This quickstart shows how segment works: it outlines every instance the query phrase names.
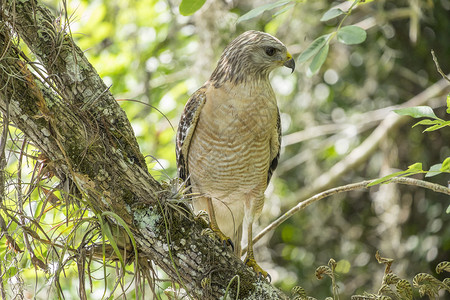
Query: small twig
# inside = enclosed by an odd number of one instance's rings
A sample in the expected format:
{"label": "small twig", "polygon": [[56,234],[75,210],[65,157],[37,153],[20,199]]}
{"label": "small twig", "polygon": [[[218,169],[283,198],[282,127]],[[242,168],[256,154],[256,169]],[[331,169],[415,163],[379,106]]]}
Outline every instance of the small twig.
{"label": "small twig", "polygon": [[[264,235],[278,227],[278,226],[296,213],[303,210],[311,204],[324,198],[337,194],[354,190],[361,189],[369,189],[368,185],[375,180],[367,180],[357,183],[355,183],[326,190],[326,191],[319,193],[299,203],[281,216],[270,224],[265,228],[253,239],[253,243],[255,243],[261,239]],[[445,194],[450,195],[450,188],[441,185],[428,182],[421,180],[411,178],[401,177],[391,179],[390,183],[402,184],[416,186],[428,189],[437,192]],[[247,246],[243,248],[241,255],[245,254],[247,250]]]}
{"label": "small twig", "polygon": [[436,56],[435,55],[434,51],[432,48],[431,52],[433,59],[434,62],[436,66],[438,72],[440,73],[443,78],[450,82],[450,78],[441,70],[443,69],[441,69]]}

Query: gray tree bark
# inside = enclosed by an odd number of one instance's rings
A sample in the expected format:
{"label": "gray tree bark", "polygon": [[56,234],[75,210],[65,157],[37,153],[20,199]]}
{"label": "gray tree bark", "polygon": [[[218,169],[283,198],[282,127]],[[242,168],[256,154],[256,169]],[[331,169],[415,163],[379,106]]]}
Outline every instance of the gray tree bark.
{"label": "gray tree bark", "polygon": [[[236,257],[217,240],[201,233],[206,224],[180,212],[168,200],[174,196],[150,176],[128,119],[83,53],[49,10],[35,1],[9,1],[2,1],[0,20],[0,109],[42,152],[48,160],[47,167],[51,168],[59,179],[75,185],[90,209],[97,212],[113,212],[122,218],[131,230],[137,243],[139,256],[150,259],[173,279],[186,289],[193,298],[216,299],[223,297],[229,285],[228,295],[235,299],[287,299],[285,295],[266,282],[261,280]],[[29,61],[17,46],[18,37],[23,40],[38,59],[46,74],[33,69],[34,63]],[[238,290],[237,279],[230,282],[238,274],[240,285]]]}

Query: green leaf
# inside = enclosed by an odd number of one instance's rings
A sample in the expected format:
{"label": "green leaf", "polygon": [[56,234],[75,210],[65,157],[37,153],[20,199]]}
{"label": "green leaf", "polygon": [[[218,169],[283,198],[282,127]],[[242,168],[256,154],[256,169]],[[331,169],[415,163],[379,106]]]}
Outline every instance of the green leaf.
{"label": "green leaf", "polygon": [[450,205],[449,205],[446,210],[446,213],[449,214],[450,214]]}
{"label": "green leaf", "polygon": [[315,74],[318,71],[325,61],[328,54],[329,48],[329,44],[325,44],[318,52],[314,57],[308,69],[309,75]]}
{"label": "green leaf", "polygon": [[447,122],[440,122],[440,124],[435,125],[425,129],[424,132],[427,131],[434,131],[442,128],[448,126],[450,126],[450,121],[445,121]]}
{"label": "green leaf", "polygon": [[313,56],[326,44],[328,40],[329,34],[327,34],[319,37],[312,42],[308,47],[308,48],[303,51],[298,58],[298,63],[302,63],[307,60]]}
{"label": "green leaf", "polygon": [[182,0],[179,7],[179,10],[182,15],[187,16],[191,15],[201,8],[204,4],[207,1],[205,0]]}
{"label": "green leaf", "polygon": [[333,8],[324,13],[324,14],[320,20],[321,22],[327,21],[343,14],[345,14],[345,12],[338,8]]}
{"label": "green leaf", "polygon": [[407,170],[405,171],[412,172],[419,172],[423,171],[422,167],[422,163],[416,163],[414,164],[409,166]]}
{"label": "green leaf", "polygon": [[443,173],[440,171],[442,164],[436,164],[432,166],[431,166],[429,171],[426,173],[425,177],[430,177]]}
{"label": "green leaf", "polygon": [[416,123],[412,126],[412,128],[416,127],[418,125],[435,125],[440,124],[440,121],[438,120],[425,119],[423,120],[422,120]]}
{"label": "green leaf", "polygon": [[447,157],[443,162],[441,167],[440,170],[442,172],[450,172],[450,157]]}
{"label": "green leaf", "polygon": [[373,181],[372,182],[368,184],[368,187],[376,185],[387,182],[389,182],[390,179],[407,173],[406,171],[400,171],[383,177]]}
{"label": "green leaf", "polygon": [[337,33],[337,39],[342,43],[349,45],[355,44],[359,44],[365,41],[367,34],[365,30],[357,26],[351,25],[350,26],[346,26],[341,28]]}
{"label": "green leaf", "polygon": [[270,3],[262,6],[257,7],[251,10],[247,13],[238,18],[237,23],[248,20],[260,15],[266,11],[270,10],[287,4],[292,1],[286,0],[282,0],[274,3]]}
{"label": "green leaf", "polygon": [[400,115],[407,115],[416,118],[426,117],[434,119],[439,119],[434,113],[430,106],[417,106],[415,107],[411,107],[399,109],[394,110],[394,112]]}
{"label": "green leaf", "polygon": [[425,172],[422,168],[422,163],[416,163],[414,164],[409,166],[407,170],[403,171],[396,172],[373,181],[369,184],[368,183],[368,187],[384,183],[389,183],[392,178],[397,177],[403,177]]}

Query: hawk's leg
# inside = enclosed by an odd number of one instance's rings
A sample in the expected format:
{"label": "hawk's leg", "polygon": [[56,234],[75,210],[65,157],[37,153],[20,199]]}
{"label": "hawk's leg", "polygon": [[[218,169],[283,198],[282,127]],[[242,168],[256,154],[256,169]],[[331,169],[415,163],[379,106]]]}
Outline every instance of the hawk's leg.
{"label": "hawk's leg", "polygon": [[211,198],[207,198],[207,202],[209,215],[210,219],[210,226],[211,230],[215,232],[215,233],[223,243],[225,246],[230,245],[234,252],[234,245],[230,238],[223,234],[219,228],[219,227],[216,220],[214,209]]}
{"label": "hawk's leg", "polygon": [[268,277],[270,282],[270,275],[259,266],[256,261],[254,257],[253,249],[252,232],[252,222],[249,222],[248,229],[248,242],[247,253],[246,257],[244,261],[246,265],[250,267],[260,276],[264,277],[264,278]]}

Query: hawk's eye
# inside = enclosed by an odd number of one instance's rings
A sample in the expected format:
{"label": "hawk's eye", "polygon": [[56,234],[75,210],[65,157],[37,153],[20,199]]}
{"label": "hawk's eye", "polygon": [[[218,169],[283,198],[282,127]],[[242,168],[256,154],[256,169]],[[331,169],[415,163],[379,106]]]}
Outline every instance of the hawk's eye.
{"label": "hawk's eye", "polygon": [[266,47],[265,49],[265,53],[269,56],[273,56],[275,54],[276,50],[275,48],[271,47]]}

